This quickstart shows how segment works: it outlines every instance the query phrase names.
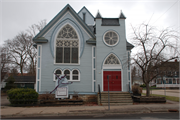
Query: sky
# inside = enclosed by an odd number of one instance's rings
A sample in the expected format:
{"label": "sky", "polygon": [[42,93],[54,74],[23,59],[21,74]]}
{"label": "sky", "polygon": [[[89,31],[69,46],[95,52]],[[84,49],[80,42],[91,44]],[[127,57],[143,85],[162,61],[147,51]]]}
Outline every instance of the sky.
{"label": "sky", "polygon": [[157,27],[158,29],[162,29],[167,27],[171,27],[176,30],[179,30],[180,26],[180,0],[0,0],[0,46],[2,46],[5,40],[12,39],[19,33],[28,29],[32,24],[36,24],[42,20],[46,19],[48,24],[67,4],[70,4],[73,9],[78,13],[84,5],[88,9],[95,18],[98,10],[103,18],[118,18],[121,10],[126,17],[126,36],[128,41],[131,42],[132,29],[131,25],[135,27],[143,23],[153,26]]}

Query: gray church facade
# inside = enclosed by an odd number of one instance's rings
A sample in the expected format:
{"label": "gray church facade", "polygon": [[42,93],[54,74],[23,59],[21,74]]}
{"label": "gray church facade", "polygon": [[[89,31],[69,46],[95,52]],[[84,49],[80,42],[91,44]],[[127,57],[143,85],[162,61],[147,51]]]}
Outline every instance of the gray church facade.
{"label": "gray church facade", "polygon": [[36,86],[36,90],[39,94],[52,91],[55,87],[55,83],[57,79],[54,74],[55,72],[58,76],[67,74],[66,75],[67,80],[74,83],[68,85],[69,94],[76,92],[80,94],[96,94],[98,91],[98,84],[100,87],[100,91],[102,92],[108,90],[108,75],[109,77],[109,91],[117,91],[128,92],[131,87],[131,70],[129,60],[130,62],[130,55],[133,45],[127,42],[126,37],[125,20],[126,18],[121,11],[119,18],[102,18],[99,12],[97,14],[95,18],[84,6],[77,14],[72,7],[68,3],[61,11],[35,36],[33,40],[37,46],[37,61]]}

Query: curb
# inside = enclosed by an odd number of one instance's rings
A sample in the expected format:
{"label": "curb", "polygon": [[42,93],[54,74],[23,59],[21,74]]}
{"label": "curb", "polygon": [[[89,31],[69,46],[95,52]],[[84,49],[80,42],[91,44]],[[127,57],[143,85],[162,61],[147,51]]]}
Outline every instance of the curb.
{"label": "curb", "polygon": [[15,115],[16,114],[12,115],[1,115],[1,118],[9,118],[24,117],[32,117],[47,116],[85,116],[100,115],[108,115],[123,114],[133,114],[138,113],[136,114],[145,113],[152,113],[167,112],[180,112],[176,109],[158,109],[160,110],[156,109],[158,110],[141,110],[125,111],[112,111],[114,110],[110,111],[90,111],[76,112],[60,113],[54,113],[38,114],[31,114]]}

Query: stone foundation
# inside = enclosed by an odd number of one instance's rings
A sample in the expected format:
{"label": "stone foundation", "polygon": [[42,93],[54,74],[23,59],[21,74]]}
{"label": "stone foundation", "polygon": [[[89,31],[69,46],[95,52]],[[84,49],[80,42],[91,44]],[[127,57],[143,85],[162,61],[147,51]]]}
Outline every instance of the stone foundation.
{"label": "stone foundation", "polygon": [[81,99],[85,102],[83,103],[93,103],[97,104],[97,95],[78,95],[80,99]]}

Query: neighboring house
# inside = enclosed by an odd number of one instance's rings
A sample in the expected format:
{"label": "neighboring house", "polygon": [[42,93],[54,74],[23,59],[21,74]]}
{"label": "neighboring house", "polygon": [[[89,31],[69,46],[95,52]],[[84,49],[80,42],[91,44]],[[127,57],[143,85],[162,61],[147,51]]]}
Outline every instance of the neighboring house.
{"label": "neighboring house", "polygon": [[5,81],[8,77],[8,76],[7,72],[2,72],[1,75],[1,89],[5,87],[6,86],[6,82]]}
{"label": "neighboring house", "polygon": [[97,94],[98,90],[98,85],[100,85],[100,91],[108,91],[108,82],[107,76],[110,75],[109,80],[110,87],[110,91],[120,91],[127,92],[131,86],[131,72],[129,63],[131,50],[134,46],[127,42],[126,38],[125,17],[121,11],[119,18],[103,18],[98,11],[95,18],[84,6],[77,14],[72,7],[68,3],[40,32],[32,39],[36,43],[37,51],[37,63],[36,86],[36,90],[39,94],[52,91],[55,87],[56,76],[52,73],[56,73],[58,75],[62,75],[66,74],[68,80],[74,83],[68,86],[69,94],[74,92],[78,92],[80,94]]}
{"label": "neighboring house", "polygon": [[143,81],[141,77],[138,77],[136,76],[132,78],[133,80],[133,85],[138,84],[138,85],[142,85],[143,83]]}
{"label": "neighboring house", "polygon": [[[22,88],[30,88],[35,89],[36,76],[13,76],[14,78],[14,84],[17,86],[15,87]],[[5,81],[6,82],[8,82],[7,78]]]}
{"label": "neighboring house", "polygon": [[179,80],[179,61],[178,63],[176,59],[175,62],[168,62],[163,65],[164,66],[159,69],[160,73],[160,74],[156,79],[151,82],[152,84],[156,84],[156,87],[162,88],[166,87],[168,88],[172,88],[176,87],[176,88],[180,87]]}

